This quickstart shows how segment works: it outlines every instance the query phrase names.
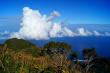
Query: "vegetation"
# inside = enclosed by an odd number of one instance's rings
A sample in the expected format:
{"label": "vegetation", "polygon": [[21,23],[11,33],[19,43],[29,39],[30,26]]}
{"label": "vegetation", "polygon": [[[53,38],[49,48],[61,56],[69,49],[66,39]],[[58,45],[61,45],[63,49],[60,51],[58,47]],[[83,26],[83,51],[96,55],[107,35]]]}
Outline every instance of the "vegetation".
{"label": "vegetation", "polygon": [[[56,42],[52,41],[47,43],[41,48],[40,48],[33,44],[27,41],[26,40],[13,38],[13,39],[6,40],[5,43],[0,45],[0,73],[110,73],[110,60],[103,58],[99,57],[96,52],[94,48],[85,49],[81,52],[83,52],[83,56],[84,58],[83,62],[80,62],[78,59],[78,54],[74,51],[71,50],[71,46],[69,44],[62,42]],[[68,58],[68,57],[69,53],[70,55],[71,58]]]}

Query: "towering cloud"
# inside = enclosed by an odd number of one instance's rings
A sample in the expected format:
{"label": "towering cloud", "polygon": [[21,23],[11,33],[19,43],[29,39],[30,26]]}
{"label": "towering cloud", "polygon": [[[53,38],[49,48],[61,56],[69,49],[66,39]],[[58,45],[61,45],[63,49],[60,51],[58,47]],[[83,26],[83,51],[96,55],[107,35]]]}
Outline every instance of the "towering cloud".
{"label": "towering cloud", "polygon": [[24,7],[23,10],[23,16],[20,30],[18,31],[20,32],[16,32],[11,35],[11,37],[23,38],[32,39],[38,39],[36,40],[41,39],[49,39],[51,37],[57,37],[68,36],[72,36],[73,34],[73,32],[69,29],[66,27],[62,27],[60,23],[57,23],[53,22],[54,18],[55,18],[61,15],[60,14],[60,13],[56,11],[54,11],[49,15],[51,16],[43,15],[38,11],[40,10],[33,10],[28,7]]}
{"label": "towering cloud", "polygon": [[33,10],[28,7],[24,7],[23,10],[23,14],[21,26],[20,30],[17,32],[15,32],[11,34],[11,38],[14,38],[12,37],[16,38],[31,39],[37,39],[35,40],[44,39],[48,39],[52,37],[62,37],[67,36],[71,37],[76,36],[89,36],[93,35],[98,36],[110,36],[110,33],[106,32],[107,33],[102,34],[95,30],[91,31],[86,30],[85,28],[81,27],[77,29],[76,28],[76,32],[71,31],[69,28],[63,26],[59,23],[54,22],[54,20],[55,18],[60,16],[60,13],[56,11],[52,11],[54,12],[50,13],[50,16],[44,15],[46,14],[42,14],[38,11],[40,10]]}

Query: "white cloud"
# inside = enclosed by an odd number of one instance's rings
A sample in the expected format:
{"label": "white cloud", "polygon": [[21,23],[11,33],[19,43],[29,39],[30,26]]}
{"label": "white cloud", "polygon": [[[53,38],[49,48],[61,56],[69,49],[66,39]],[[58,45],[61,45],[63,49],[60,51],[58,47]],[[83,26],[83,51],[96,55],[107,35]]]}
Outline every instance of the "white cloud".
{"label": "white cloud", "polygon": [[9,38],[10,34],[10,31],[9,33],[6,29],[6,31],[0,32],[0,39],[5,39]]}
{"label": "white cloud", "polygon": [[51,37],[59,37],[63,35],[64,35],[64,31],[65,33],[65,35],[68,36],[72,34],[69,32],[72,31],[68,29],[69,33],[69,34],[63,30],[65,28],[61,26],[62,25],[54,22],[53,23],[54,18],[60,16],[59,12],[55,11],[54,11],[49,15],[51,16],[43,15],[38,11],[40,10],[33,10],[28,7],[24,7],[23,10],[23,16],[20,30],[18,31],[20,32],[16,32],[11,35],[11,37],[21,38],[34,39],[38,40],[39,39],[49,39]]}
{"label": "white cloud", "polygon": [[5,38],[9,38],[10,34],[10,32],[6,30],[1,32],[0,33],[0,39]]}
{"label": "white cloud", "polygon": [[66,26],[64,29],[64,32],[63,32],[65,36],[69,36],[72,37],[76,35],[76,33],[75,33],[68,28]]}
{"label": "white cloud", "polygon": [[105,36],[110,36],[110,33],[109,32],[105,32]]}
{"label": "white cloud", "polygon": [[95,30],[91,31],[85,29],[85,28],[82,27],[77,29],[78,33],[77,31],[76,36],[110,36],[110,33],[109,32],[101,33]]}
{"label": "white cloud", "polygon": [[50,37],[59,37],[63,35],[61,35],[62,33],[62,28],[60,24],[56,24],[56,22],[52,27],[52,28],[49,33],[50,35]]}
{"label": "white cloud", "polygon": [[60,16],[60,13],[56,11],[53,11],[50,16],[49,16],[47,20],[49,21],[54,19],[55,18]]}
{"label": "white cloud", "polygon": [[92,33],[91,32],[87,30],[82,27],[78,29],[76,30],[78,30],[78,34],[77,35],[81,36],[85,36],[92,35]]}
{"label": "white cloud", "polygon": [[98,36],[103,35],[97,31],[94,31],[94,35]]}
{"label": "white cloud", "polygon": [[76,36],[93,36],[91,35],[100,36],[105,36],[103,35],[108,36],[110,36],[110,33],[106,32],[107,33],[102,34],[99,32],[95,30],[91,32],[92,31],[89,31],[82,27],[77,29],[76,28],[77,32],[74,32],[68,28],[63,26],[59,23],[54,22],[54,20],[55,18],[60,16],[60,13],[56,11],[54,11],[49,15],[51,16],[44,15],[46,14],[42,14],[38,11],[40,10],[33,10],[28,7],[24,7],[23,10],[23,14],[21,26],[20,30],[17,32],[15,32],[11,34],[11,38],[14,38],[12,37],[16,38],[31,39],[37,39],[35,40],[44,39],[48,39],[52,37],[62,37],[67,36],[71,37]]}
{"label": "white cloud", "polygon": [[7,31],[3,31],[5,32],[0,32],[0,35],[6,35],[11,34]]}

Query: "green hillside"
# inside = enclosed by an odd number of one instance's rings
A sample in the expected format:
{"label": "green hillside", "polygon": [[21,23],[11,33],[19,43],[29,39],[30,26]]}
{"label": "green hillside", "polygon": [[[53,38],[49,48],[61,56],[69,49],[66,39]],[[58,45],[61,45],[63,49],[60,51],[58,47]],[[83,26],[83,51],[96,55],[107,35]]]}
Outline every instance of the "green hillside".
{"label": "green hillside", "polygon": [[40,53],[41,49],[39,48],[34,44],[26,40],[14,38],[6,40],[4,44],[8,45],[7,46],[7,48],[11,49],[17,52],[22,51],[26,53],[29,53],[35,56],[36,56]]}
{"label": "green hillside", "polygon": [[11,39],[6,40],[4,44],[7,44],[7,47],[11,49],[17,50],[26,49],[33,47],[35,47],[37,46],[27,41],[22,39],[13,38]]}

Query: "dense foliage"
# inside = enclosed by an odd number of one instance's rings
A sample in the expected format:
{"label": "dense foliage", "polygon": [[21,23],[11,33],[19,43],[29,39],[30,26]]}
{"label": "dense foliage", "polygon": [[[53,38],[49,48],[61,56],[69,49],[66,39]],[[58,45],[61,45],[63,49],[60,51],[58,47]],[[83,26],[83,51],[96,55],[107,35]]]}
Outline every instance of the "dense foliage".
{"label": "dense foliage", "polygon": [[[83,62],[80,62],[78,59],[78,54],[74,51],[71,50],[71,46],[69,44],[62,42],[56,42],[52,41],[47,43],[41,48],[40,48],[26,40],[13,38],[14,39],[9,39],[5,41],[5,43],[0,45],[0,73],[110,73],[110,64],[109,60],[104,58],[98,57],[96,52],[94,48],[85,49],[81,52],[83,52],[83,56],[84,58]],[[68,55],[69,53],[71,58],[68,58]]]}

